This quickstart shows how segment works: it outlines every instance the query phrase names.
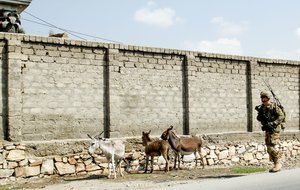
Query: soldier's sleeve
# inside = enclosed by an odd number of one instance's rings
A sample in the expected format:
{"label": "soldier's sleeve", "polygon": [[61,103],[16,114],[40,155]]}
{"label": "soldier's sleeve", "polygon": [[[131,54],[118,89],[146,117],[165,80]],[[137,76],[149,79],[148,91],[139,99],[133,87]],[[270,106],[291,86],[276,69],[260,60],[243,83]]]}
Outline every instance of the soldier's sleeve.
{"label": "soldier's sleeve", "polygon": [[284,121],[284,117],[285,117],[283,112],[280,107],[276,104],[275,105],[275,109],[278,116],[276,120],[273,122],[277,125],[280,124]]}

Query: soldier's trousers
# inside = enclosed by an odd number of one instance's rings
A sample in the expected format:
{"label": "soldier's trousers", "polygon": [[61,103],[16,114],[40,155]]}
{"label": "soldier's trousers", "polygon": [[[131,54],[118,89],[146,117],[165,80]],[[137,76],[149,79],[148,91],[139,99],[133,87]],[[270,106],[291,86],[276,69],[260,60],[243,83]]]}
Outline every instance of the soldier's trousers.
{"label": "soldier's trousers", "polygon": [[274,162],[274,163],[278,161],[281,155],[279,151],[275,149],[275,145],[278,144],[280,136],[280,132],[275,132],[271,134],[272,133],[266,132],[265,137],[265,143],[267,147],[267,151],[270,157],[270,160]]}

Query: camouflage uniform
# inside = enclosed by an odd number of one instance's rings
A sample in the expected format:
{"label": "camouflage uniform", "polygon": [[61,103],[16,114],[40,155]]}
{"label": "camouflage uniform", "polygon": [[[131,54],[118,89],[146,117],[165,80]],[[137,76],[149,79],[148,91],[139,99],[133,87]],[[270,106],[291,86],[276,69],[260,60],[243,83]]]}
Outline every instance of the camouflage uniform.
{"label": "camouflage uniform", "polygon": [[[262,126],[262,130],[265,131],[265,143],[267,147],[267,151],[270,157],[270,161],[273,161],[275,166],[274,167],[271,171],[276,171],[276,165],[278,170],[279,167],[279,171],[281,167],[279,161],[281,154],[278,150],[275,149],[275,145],[278,143],[280,135],[281,129],[281,124],[284,120],[285,117],[283,112],[276,103],[271,102],[269,106],[261,105],[257,107],[258,114],[257,119],[257,120],[261,122]],[[270,95],[267,93],[262,92],[260,97],[264,96],[269,98],[270,100]],[[278,166],[277,166],[279,164],[280,166]]]}

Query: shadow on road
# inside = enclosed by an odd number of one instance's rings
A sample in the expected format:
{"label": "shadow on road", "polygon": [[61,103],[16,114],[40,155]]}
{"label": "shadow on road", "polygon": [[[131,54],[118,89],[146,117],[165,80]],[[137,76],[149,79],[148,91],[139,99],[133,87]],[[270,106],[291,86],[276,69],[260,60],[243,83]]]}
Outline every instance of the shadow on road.
{"label": "shadow on road", "polygon": [[107,176],[105,175],[92,175],[88,176],[78,177],[70,178],[72,177],[64,178],[63,181],[69,181],[67,182],[71,181],[75,181],[88,180],[103,179],[107,179]]}
{"label": "shadow on road", "polygon": [[237,175],[233,174],[231,175],[227,175],[213,176],[208,176],[198,177],[195,179],[215,179],[226,178],[224,179],[228,178],[241,177],[246,175]]}

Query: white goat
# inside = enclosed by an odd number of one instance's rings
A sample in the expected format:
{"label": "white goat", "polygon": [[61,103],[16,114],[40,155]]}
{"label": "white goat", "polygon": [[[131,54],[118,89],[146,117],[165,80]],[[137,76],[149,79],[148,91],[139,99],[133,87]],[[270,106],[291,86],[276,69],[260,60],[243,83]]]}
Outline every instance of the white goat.
{"label": "white goat", "polygon": [[122,140],[114,140],[104,139],[99,136],[103,133],[103,131],[101,134],[96,136],[97,137],[92,137],[89,135],[87,136],[91,138],[91,143],[89,148],[88,151],[91,154],[93,154],[97,148],[100,148],[105,155],[108,161],[108,165],[109,173],[107,177],[110,178],[111,174],[111,167],[113,170],[113,174],[115,179],[116,177],[116,173],[115,164],[118,168],[121,176],[123,176],[123,174],[121,168],[121,163],[124,158],[125,152],[125,146]]}

